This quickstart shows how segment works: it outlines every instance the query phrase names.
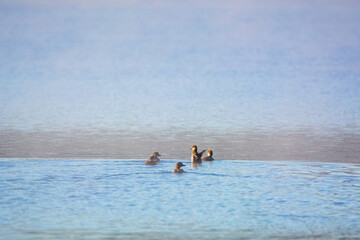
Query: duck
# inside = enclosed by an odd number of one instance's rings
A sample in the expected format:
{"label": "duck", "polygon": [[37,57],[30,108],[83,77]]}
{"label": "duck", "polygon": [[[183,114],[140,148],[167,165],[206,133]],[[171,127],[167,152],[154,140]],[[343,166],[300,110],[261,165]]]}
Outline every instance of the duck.
{"label": "duck", "polygon": [[160,159],[157,157],[162,155],[159,154],[159,152],[154,152],[144,164],[145,165],[156,165],[159,161],[160,163]]}
{"label": "duck", "polygon": [[197,151],[197,147],[196,145],[192,145],[192,149],[191,147],[192,151],[191,162],[194,163],[201,163],[202,161],[201,156],[202,158],[202,154],[206,151],[204,150],[199,153]]}
{"label": "duck", "polygon": [[185,165],[181,162],[179,162],[175,165],[175,169],[171,172],[174,173],[184,173],[184,170],[180,168],[183,166],[187,166]]}
{"label": "duck", "polygon": [[212,158],[213,153],[211,149],[207,149],[209,150],[207,152],[208,156],[202,158],[202,161],[214,161],[213,156]]}

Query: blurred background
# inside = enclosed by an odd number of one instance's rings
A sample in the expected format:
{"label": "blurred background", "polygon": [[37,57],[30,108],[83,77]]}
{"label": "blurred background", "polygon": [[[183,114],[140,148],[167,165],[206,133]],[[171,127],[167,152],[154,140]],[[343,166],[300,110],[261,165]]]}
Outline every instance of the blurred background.
{"label": "blurred background", "polygon": [[0,8],[0,157],[31,158],[108,158],[147,159],[153,151],[159,151],[165,159],[190,159],[190,145],[197,144],[199,149],[212,148],[216,159],[326,161],[335,162],[360,162],[360,1],[264,1],[222,1],[218,0],[202,1],[81,1],[1,0]]}

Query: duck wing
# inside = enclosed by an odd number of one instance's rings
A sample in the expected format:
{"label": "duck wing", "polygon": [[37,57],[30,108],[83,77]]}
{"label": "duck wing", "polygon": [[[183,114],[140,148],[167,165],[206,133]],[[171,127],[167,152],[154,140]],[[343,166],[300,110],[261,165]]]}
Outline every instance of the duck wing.
{"label": "duck wing", "polygon": [[206,150],[207,149],[204,150],[199,153],[199,157],[201,158],[203,154]]}

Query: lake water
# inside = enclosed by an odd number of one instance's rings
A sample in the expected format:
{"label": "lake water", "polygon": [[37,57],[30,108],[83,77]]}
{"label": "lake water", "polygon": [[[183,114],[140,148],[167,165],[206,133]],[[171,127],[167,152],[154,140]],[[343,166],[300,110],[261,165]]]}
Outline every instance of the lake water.
{"label": "lake water", "polygon": [[[154,1],[80,0],[0,0],[0,239],[282,239],[300,238],[341,239],[360,238],[359,225],[360,205],[359,178],[360,150],[360,2],[356,0],[307,1],[259,0]],[[193,168],[189,164],[190,147],[195,143],[200,149],[211,148],[217,161]],[[143,162],[155,151],[160,151],[164,160],[155,167],[144,166]],[[180,158],[187,164],[185,175],[175,175],[169,173]]]}
{"label": "lake water", "polygon": [[360,239],[360,165],[355,164],[260,161],[244,161],[220,160],[192,167],[189,160],[182,160],[186,165],[184,174],[170,174],[177,160],[162,160],[157,166],[145,166],[142,160],[98,160],[0,159],[0,239]]}
{"label": "lake water", "polygon": [[223,1],[215,0],[190,2],[186,1],[81,1],[2,0],[0,6],[0,158],[83,158],[146,159],[151,152],[160,151],[167,160],[188,158],[188,149],[193,144],[212,148],[219,159],[280,160],[354,162],[360,162],[360,40],[360,2],[355,0],[335,1],[264,1]]}

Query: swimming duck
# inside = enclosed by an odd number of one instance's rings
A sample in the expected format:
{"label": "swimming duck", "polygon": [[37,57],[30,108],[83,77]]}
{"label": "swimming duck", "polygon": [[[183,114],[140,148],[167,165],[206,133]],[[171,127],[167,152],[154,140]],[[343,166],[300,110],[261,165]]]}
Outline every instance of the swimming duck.
{"label": "swimming duck", "polygon": [[171,172],[174,173],[184,173],[184,170],[180,168],[183,166],[187,166],[185,165],[181,162],[179,162],[175,165],[175,169]]}
{"label": "swimming duck", "polygon": [[198,153],[197,150],[197,146],[195,145],[193,145],[191,149],[192,149],[192,153],[191,160],[192,163],[201,163],[202,161],[201,157],[205,150],[201,151],[203,152]]}
{"label": "swimming duck", "polygon": [[212,158],[213,153],[211,149],[207,149],[209,150],[207,152],[208,156],[202,158],[202,161],[214,161],[213,156]]}
{"label": "swimming duck", "polygon": [[160,158],[159,160],[158,156],[162,156],[157,152],[154,152],[150,157],[144,164],[145,165],[156,165],[159,161],[160,163]]}

